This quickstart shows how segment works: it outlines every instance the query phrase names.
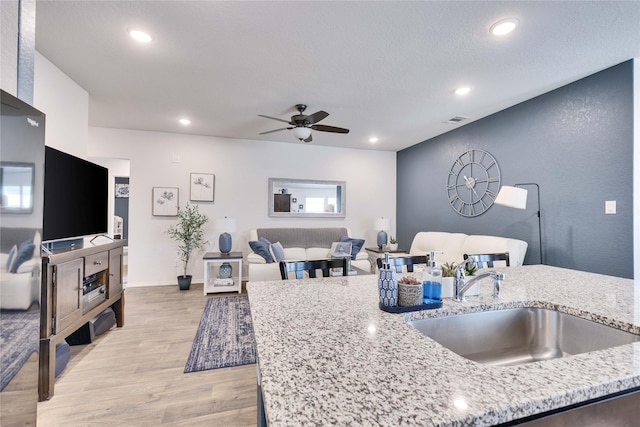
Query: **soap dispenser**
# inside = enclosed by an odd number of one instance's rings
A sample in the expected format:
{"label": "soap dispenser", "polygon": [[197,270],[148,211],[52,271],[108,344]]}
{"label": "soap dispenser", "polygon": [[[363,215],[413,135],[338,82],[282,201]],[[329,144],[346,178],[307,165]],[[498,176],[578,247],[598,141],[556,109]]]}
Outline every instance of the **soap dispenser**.
{"label": "soap dispenser", "polygon": [[383,266],[379,271],[378,287],[379,291],[379,301],[382,306],[391,307],[397,306],[398,294],[397,274],[395,268],[391,268],[389,260],[389,254],[387,251],[383,262]]}
{"label": "soap dispenser", "polygon": [[428,262],[428,266],[423,271],[423,302],[426,303],[440,302],[442,293],[442,269],[438,266],[435,258],[436,254],[441,254],[444,252],[438,251],[431,251]]}

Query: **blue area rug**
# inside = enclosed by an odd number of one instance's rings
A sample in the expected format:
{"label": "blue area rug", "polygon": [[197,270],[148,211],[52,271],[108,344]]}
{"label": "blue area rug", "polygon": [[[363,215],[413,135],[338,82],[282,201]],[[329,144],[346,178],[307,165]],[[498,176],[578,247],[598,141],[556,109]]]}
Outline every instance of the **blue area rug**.
{"label": "blue area rug", "polygon": [[256,363],[256,351],[248,296],[231,296],[208,298],[185,368],[184,373],[227,367]]}
{"label": "blue area rug", "polygon": [[0,391],[4,390],[32,354],[38,351],[39,341],[40,313],[39,310],[27,312],[23,311],[5,310],[0,310]]}

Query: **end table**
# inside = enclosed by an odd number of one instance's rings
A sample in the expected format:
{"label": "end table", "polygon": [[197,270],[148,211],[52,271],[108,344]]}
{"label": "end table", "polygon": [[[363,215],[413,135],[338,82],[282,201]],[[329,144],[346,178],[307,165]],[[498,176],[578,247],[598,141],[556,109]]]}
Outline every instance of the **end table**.
{"label": "end table", "polygon": [[[242,288],[242,270],[243,252],[237,252],[223,253],[217,252],[208,252],[203,256],[204,264],[204,280],[203,291],[205,296],[209,293],[228,292],[232,292],[236,291],[241,294]],[[224,264],[228,264],[231,269],[231,284],[226,280],[220,280],[220,269]],[[221,264],[217,269],[216,264]]]}

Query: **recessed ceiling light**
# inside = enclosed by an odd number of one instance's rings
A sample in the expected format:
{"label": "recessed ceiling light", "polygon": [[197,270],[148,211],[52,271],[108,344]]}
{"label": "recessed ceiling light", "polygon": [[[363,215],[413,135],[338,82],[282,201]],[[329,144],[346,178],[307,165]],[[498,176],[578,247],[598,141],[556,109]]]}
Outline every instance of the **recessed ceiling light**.
{"label": "recessed ceiling light", "polygon": [[181,118],[180,120],[179,118],[179,122],[183,125],[188,125],[192,122],[189,119],[185,118]]}
{"label": "recessed ceiling light", "polygon": [[148,34],[145,32],[138,30],[130,30],[129,33],[132,38],[139,42],[144,43],[148,43],[152,41],[152,37]]}
{"label": "recessed ceiling light", "polygon": [[470,92],[471,88],[469,87],[462,87],[455,89],[454,93],[457,95],[466,95]]}
{"label": "recessed ceiling light", "polygon": [[500,20],[493,24],[490,28],[490,32],[496,36],[500,36],[505,35],[513,31],[517,26],[520,21],[516,18],[507,18]]}
{"label": "recessed ceiling light", "polygon": [[370,139],[369,137],[369,141],[370,143],[374,143],[378,142],[378,138],[376,137],[371,137]]}

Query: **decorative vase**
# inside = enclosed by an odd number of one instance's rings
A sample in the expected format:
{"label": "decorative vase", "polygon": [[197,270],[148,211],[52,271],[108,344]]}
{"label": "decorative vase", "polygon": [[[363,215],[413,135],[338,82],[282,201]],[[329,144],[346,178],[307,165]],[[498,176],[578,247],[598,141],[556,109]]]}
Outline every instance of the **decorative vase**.
{"label": "decorative vase", "polygon": [[422,285],[408,284],[398,283],[398,306],[412,306],[419,305],[423,303],[423,289]]}
{"label": "decorative vase", "polygon": [[378,232],[377,237],[377,244],[379,248],[383,248],[387,243],[387,240],[388,236],[386,232],[382,230]]}
{"label": "decorative vase", "polygon": [[180,275],[182,276],[177,276],[178,285],[180,290],[188,290],[190,287],[192,276],[190,275]]}
{"label": "decorative vase", "polygon": [[219,277],[223,279],[230,278],[232,277],[232,267],[229,263],[223,262],[219,268]]}

